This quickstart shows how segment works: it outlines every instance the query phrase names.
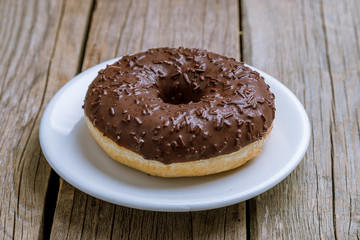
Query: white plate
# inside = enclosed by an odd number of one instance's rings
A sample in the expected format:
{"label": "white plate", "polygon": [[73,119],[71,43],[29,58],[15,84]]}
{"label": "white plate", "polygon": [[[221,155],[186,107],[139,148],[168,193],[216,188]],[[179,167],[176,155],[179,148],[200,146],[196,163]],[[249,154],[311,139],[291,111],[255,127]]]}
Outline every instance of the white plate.
{"label": "white plate", "polygon": [[120,164],[110,159],[97,144],[88,130],[83,115],[82,103],[88,86],[96,76],[98,71],[117,60],[113,59],[95,66],[76,76],[58,91],[48,105],[42,117],[40,128],[40,142],[45,156],[52,168],[64,179],[77,188],[93,196],[109,202],[129,207],[147,210],[166,211],[189,211],[211,209],[233,204],[249,199],[269,189],[288,176],[299,163],[305,154],[310,138],[310,126],[308,117],[302,105],[292,92],[277,80],[263,72],[259,71],[265,78],[276,98],[276,116],[272,132],[264,147],[260,156],[250,161],[240,168],[223,173],[201,177],[167,179],[148,175]]}

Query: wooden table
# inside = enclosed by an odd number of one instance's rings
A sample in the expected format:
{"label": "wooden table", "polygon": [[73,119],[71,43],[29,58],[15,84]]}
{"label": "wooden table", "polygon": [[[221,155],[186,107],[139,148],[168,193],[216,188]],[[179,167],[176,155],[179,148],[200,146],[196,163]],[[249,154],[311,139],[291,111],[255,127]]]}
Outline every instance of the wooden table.
{"label": "wooden table", "polygon": [[[360,0],[261,1],[257,0],[226,1],[200,0],[196,1],[166,0],[143,1],[87,0],[30,0],[26,1],[0,0],[0,104],[1,139],[0,145],[0,239],[7,239],[240,239],[360,239],[360,27]],[[312,126],[311,142],[304,158],[294,172],[274,188],[248,201],[215,210],[181,213],[171,213],[144,211],[114,205],[94,198],[76,189],[56,175],[43,156],[39,143],[39,123],[44,109],[57,90],[78,73],[105,60],[159,46],[179,46],[203,48],[236,58],[267,72],[281,81],[296,94],[307,110]]]}

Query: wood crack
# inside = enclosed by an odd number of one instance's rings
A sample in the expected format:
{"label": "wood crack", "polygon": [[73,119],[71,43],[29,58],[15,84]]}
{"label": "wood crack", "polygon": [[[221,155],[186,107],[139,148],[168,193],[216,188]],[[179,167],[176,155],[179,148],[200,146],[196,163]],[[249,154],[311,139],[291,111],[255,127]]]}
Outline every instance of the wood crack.
{"label": "wood crack", "polygon": [[96,0],[92,0],[91,5],[89,16],[88,16],[86,25],[85,36],[83,40],[80,54],[79,63],[77,68],[76,73],[80,73],[83,67],[84,60],[85,56],[86,48],[89,36],[90,30],[92,24],[93,14],[95,10],[96,6]]}
{"label": "wood crack", "polygon": [[251,223],[250,214],[250,200],[247,200],[246,203],[246,209],[245,207],[246,211],[246,239],[249,240],[251,239],[250,230],[250,221]]}
{"label": "wood crack", "polygon": [[[81,227],[81,231],[80,238],[82,238],[84,234],[84,230],[85,222],[87,213],[85,210],[85,215],[83,217],[83,221]],[[89,196],[87,195],[83,196],[86,198],[85,206],[84,208],[86,211],[88,204]]]}
{"label": "wood crack", "polygon": [[352,222],[352,200],[351,195],[350,193],[349,200],[350,204],[349,205],[349,209],[350,217],[348,225],[348,236],[350,236],[350,230]]}
{"label": "wood crack", "polygon": [[[145,212],[143,211],[141,211],[141,219],[140,224],[141,222],[140,227],[140,229],[142,229],[144,224],[144,218]],[[140,231],[140,239],[144,239],[143,235],[143,231]]]}
{"label": "wood crack", "polygon": [[[73,216],[74,206],[74,200],[72,201],[72,203],[70,213],[70,218],[68,222],[67,228],[69,229],[70,228]],[[69,239],[69,235],[70,231],[67,231],[66,233],[66,237],[63,239]],[[72,199],[75,199],[75,194],[76,194],[73,190],[73,197],[74,198]],[[64,186],[61,186],[64,184],[63,180],[60,186],[60,188]],[[66,182],[65,184],[67,184]]]}
{"label": "wood crack", "polygon": [[[22,178],[23,174],[24,164],[22,164],[21,171],[20,170],[20,175],[19,180],[20,178],[19,184],[17,189],[18,193],[17,193],[18,195],[16,199],[16,203],[17,205],[15,214],[14,212],[13,229],[13,238],[15,238],[15,235],[16,231],[14,230],[18,229],[16,227],[16,223],[17,217],[19,213],[19,209],[20,199],[21,191],[20,191],[22,183]],[[20,163],[21,165],[21,160]]]}
{"label": "wood crack", "polygon": [[[225,27],[225,34],[224,39],[225,39],[229,38],[229,23],[227,20]],[[226,41],[227,43],[226,39],[223,43],[223,49],[226,49]],[[226,8],[226,14],[229,15],[230,15],[229,10],[229,8]],[[240,20],[240,13],[238,13],[239,18]],[[219,20],[221,17],[222,16],[219,16]],[[239,47],[240,49],[240,46]]]}
{"label": "wood crack", "polygon": [[129,3],[127,7],[125,18],[125,20],[122,25],[120,31],[119,40],[117,41],[117,45],[115,49],[115,55],[116,55],[120,54],[118,53],[120,46],[121,38],[123,34],[125,27],[127,24],[130,10],[132,5],[132,1],[129,1]]}
{"label": "wood crack", "polygon": [[243,47],[244,47],[243,37],[243,33],[242,18],[242,0],[239,0],[238,3],[239,20],[239,39],[240,55],[240,61],[243,62],[244,60],[244,51]]}
{"label": "wood crack", "polygon": [[[237,2],[238,6],[238,14],[239,18],[238,21],[239,43],[240,57],[240,61],[243,62],[244,62],[244,42],[243,35],[244,37],[243,28],[243,23],[242,16],[243,18],[242,9],[242,0],[240,0]],[[245,205],[245,225],[246,239],[249,240],[251,239],[250,226],[251,222],[250,209],[250,201],[252,200],[246,200]]]}
{"label": "wood crack", "polygon": [[[59,177],[55,174],[53,170],[51,170],[49,178],[47,191],[45,196],[44,205],[44,211],[43,220],[44,218],[43,227],[43,235],[44,239],[49,239],[51,231],[51,227],[53,220],[55,209],[58,192],[59,186]],[[55,37],[54,46],[51,53],[50,58],[49,64],[47,70],[46,79],[41,101],[38,113],[37,114],[29,136],[31,136],[35,125],[38,121],[37,120],[39,117],[44,104],[46,94],[48,87],[50,73],[51,67],[57,44],[60,30],[63,18],[66,5],[65,0],[63,0],[61,7],[60,15]],[[27,148],[25,146],[24,150]]]}
{"label": "wood crack", "polygon": [[225,214],[223,227],[223,231],[224,233],[223,234],[224,240],[228,239],[225,237],[227,236],[226,233],[226,226],[227,220],[226,222],[227,218],[226,216],[228,215],[228,210],[229,206],[228,206],[226,207],[225,208]]}
{"label": "wood crack", "polygon": [[[159,239],[158,234],[157,227],[155,230],[154,227],[154,225],[152,225],[151,232],[151,236],[154,236],[155,239]],[[157,212],[153,212],[152,217],[153,215],[152,219],[152,223],[155,223],[156,221]],[[154,234],[154,229],[155,231],[155,232]]]}
{"label": "wood crack", "polygon": [[[205,28],[203,28],[205,27],[201,28],[201,46],[205,46]],[[201,14],[203,20],[201,21],[205,22],[206,14],[207,1],[205,1],[205,4]]]}
{"label": "wood crack", "polygon": [[332,183],[332,200],[333,222],[334,234],[335,240],[337,239],[336,230],[336,211],[335,206],[336,208],[335,199],[335,190],[334,173],[334,150],[333,133],[332,135],[333,129],[333,125],[331,121],[330,124],[330,129],[331,151],[331,165]]}
{"label": "wood crack", "polygon": [[129,239],[131,236],[132,225],[131,225],[134,213],[134,209],[130,209],[130,215],[129,224],[130,222],[128,229],[129,227],[128,234]]}
{"label": "wood crack", "polygon": [[194,232],[193,223],[193,215],[191,211],[190,213],[190,227],[191,239],[194,239],[194,233],[193,230]]}
{"label": "wood crack", "polygon": [[114,206],[113,211],[113,215],[111,223],[110,238],[111,239],[112,239],[114,228],[115,219],[116,211],[116,206]]}
{"label": "wood crack", "polygon": [[60,182],[59,176],[54,172],[56,171],[51,170],[50,177],[49,176],[48,186],[46,194],[46,199],[44,208],[43,227],[43,239],[50,239],[51,232],[53,220],[54,218],[54,214],[56,207],[58,194]]}
{"label": "wood crack", "polygon": [[336,124],[335,123],[335,112],[334,114],[335,106],[335,102],[334,80],[332,75],[330,58],[329,53],[329,46],[327,38],[327,32],[325,24],[324,7],[324,5],[322,1],[320,1],[320,5],[321,21],[324,37],[326,56],[327,66],[330,79],[332,95],[332,107],[331,111],[332,115],[332,120],[330,120],[330,125],[331,155],[331,163],[332,185],[332,194],[333,226],[334,238],[337,240],[336,216],[336,205],[335,200],[336,202],[335,189],[335,182],[334,175],[335,177],[334,168],[334,152],[333,131],[337,129],[335,129]]}
{"label": "wood crack", "polygon": [[146,4],[145,8],[146,10],[143,23],[143,29],[141,35],[141,49],[144,45],[144,36],[145,32],[146,24],[147,19],[149,10],[149,2],[150,1],[146,0]]}
{"label": "wood crack", "polygon": [[319,222],[318,226],[318,230],[320,239],[321,239],[321,223],[320,225],[321,220],[320,215],[321,217],[321,211],[319,209],[319,183],[318,176],[319,178],[317,165],[315,162],[315,166],[316,182],[316,206],[318,222]]}
{"label": "wood crack", "polygon": [[[357,125],[357,132],[360,133],[360,124],[358,111],[356,108],[355,113]],[[360,140],[360,136],[359,134],[359,138]]]}

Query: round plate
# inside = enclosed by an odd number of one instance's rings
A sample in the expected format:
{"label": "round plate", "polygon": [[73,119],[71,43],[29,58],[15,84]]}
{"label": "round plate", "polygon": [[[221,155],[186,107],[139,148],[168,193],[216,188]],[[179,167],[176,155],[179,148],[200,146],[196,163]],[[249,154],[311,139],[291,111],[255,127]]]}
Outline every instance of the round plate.
{"label": "round plate", "polygon": [[40,128],[40,141],[43,152],[51,167],[64,179],[77,188],[93,196],[112,203],[145,210],[168,211],[189,211],[211,209],[233,204],[249,199],[271,188],[289,175],[302,159],[307,149],[310,137],[310,126],[308,117],[302,105],[292,92],[277,80],[270,76],[256,69],[264,78],[277,98],[275,104],[277,109],[272,132],[265,144],[261,155],[239,168],[223,173],[200,177],[178,178],[169,179],[151,176],[118,163],[110,158],[98,145],[89,132],[84,119],[82,105],[88,87],[99,71],[118,59],[113,59],[91,68],[76,76],[58,91],[48,105],[42,117]]}

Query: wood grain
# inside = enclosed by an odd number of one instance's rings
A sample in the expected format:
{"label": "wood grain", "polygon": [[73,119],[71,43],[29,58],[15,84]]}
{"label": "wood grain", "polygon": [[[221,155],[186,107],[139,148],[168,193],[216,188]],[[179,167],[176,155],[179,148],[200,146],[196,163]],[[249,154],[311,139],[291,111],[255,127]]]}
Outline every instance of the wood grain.
{"label": "wood grain", "polygon": [[[86,1],[75,3],[68,1],[2,1],[0,11],[1,20],[0,29],[0,36],[1,40],[0,51],[1,56],[0,63],[1,84],[0,95],[0,120],[2,124],[0,129],[2,137],[0,141],[0,177],[1,181],[0,192],[0,239],[43,239],[45,202],[48,189],[51,170],[41,152],[38,136],[39,125],[41,114],[46,104],[60,86],[76,73],[78,61],[81,56],[81,46],[86,27],[87,15],[90,10]],[[78,8],[81,3],[83,8],[77,15],[73,14],[74,8]],[[70,44],[71,39],[78,39]]]}
{"label": "wood grain", "polygon": [[[241,0],[241,17],[238,2],[234,0],[223,1],[213,0],[186,1],[174,0],[133,1],[129,0],[83,0],[79,1],[61,0],[48,1],[42,0],[0,0],[0,122],[0,182],[0,239],[109,239],[319,239],[360,239],[360,43],[360,2],[356,0],[313,0],[281,1]],[[303,160],[291,175],[271,190],[245,203],[208,211],[181,213],[172,213],[145,211],[118,206],[96,199],[76,189],[61,179],[55,213],[53,207],[57,190],[58,178],[47,163],[40,149],[38,134],[41,115],[45,107],[57,90],[79,72],[107,59],[156,47],[167,46],[177,47],[182,46],[204,48],[239,59],[241,51],[246,62],[276,77],[292,90],[304,105],[309,115],[312,127],[312,136],[309,148]],[[240,51],[239,24],[240,17],[241,23],[242,48]]]}
{"label": "wood grain", "polygon": [[[83,70],[105,60],[119,56],[138,52],[153,47],[165,46],[176,47],[180,46],[205,48],[219,53],[238,58],[240,53],[238,30],[238,6],[236,1],[217,2],[213,1],[167,1],[163,0],[151,1],[98,1],[93,13],[89,35],[87,42]],[[166,213],[136,210],[107,203],[89,196],[74,188],[67,183],[61,180],[58,201],[54,217],[54,222],[51,235],[52,239],[180,239],[215,239],[224,238],[237,239],[246,238],[245,202],[216,210],[187,213]]]}
{"label": "wood grain", "polygon": [[304,105],[309,115],[312,127],[312,139],[307,153],[301,164],[287,179],[271,190],[249,201],[250,211],[250,239],[287,239],[291,236],[297,239],[360,239],[360,151],[359,131],[360,83],[359,47],[360,7],[359,1],[273,1],[269,2],[243,0],[242,17],[244,37],[244,57],[245,61],[267,72],[280,80],[295,93]]}

